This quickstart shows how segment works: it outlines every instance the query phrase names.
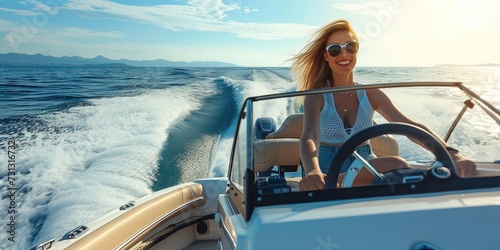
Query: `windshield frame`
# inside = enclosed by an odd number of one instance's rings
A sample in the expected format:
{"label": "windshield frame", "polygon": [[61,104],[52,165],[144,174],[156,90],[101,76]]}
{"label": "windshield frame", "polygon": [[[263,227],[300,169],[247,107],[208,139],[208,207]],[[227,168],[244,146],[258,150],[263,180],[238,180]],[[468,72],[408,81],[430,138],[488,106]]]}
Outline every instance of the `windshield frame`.
{"label": "windshield frame", "polygon": [[[436,181],[435,179],[426,177],[422,182],[415,183],[380,185],[322,190],[303,192],[294,192],[283,194],[259,194],[256,183],[256,177],[254,169],[253,154],[255,132],[253,128],[255,122],[254,111],[254,103],[273,99],[295,97],[300,96],[362,89],[420,87],[449,87],[458,88],[475,104],[485,111],[500,127],[500,113],[497,109],[467,88],[460,82],[405,82],[403,83],[382,83],[366,85],[360,85],[291,92],[249,97],[245,101],[240,112],[235,134],[235,142],[238,135],[240,126],[246,126],[247,164],[245,171],[244,188],[240,193],[245,197],[239,197],[238,203],[244,217],[248,220],[256,207],[289,204],[339,200],[343,200],[389,196],[432,193],[438,192],[500,187],[500,176],[473,178],[460,178],[454,175],[450,179]],[[228,173],[230,181],[233,167],[235,144],[234,141]],[[453,132],[454,126],[450,126],[448,134]],[[240,124],[243,117],[246,124]]]}

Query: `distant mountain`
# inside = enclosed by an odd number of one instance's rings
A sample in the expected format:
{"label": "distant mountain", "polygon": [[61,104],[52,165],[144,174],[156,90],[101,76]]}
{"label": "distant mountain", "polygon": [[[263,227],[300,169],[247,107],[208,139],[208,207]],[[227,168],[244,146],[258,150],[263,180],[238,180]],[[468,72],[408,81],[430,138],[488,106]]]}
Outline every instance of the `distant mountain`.
{"label": "distant mountain", "polygon": [[469,65],[451,64],[438,64],[433,67],[477,67],[494,66],[500,66],[500,64],[488,63],[486,64],[479,64]]}
{"label": "distant mountain", "polygon": [[60,57],[48,56],[39,54],[31,55],[15,53],[9,53],[7,54],[0,54],[0,65],[32,66],[89,66],[124,67],[128,66],[141,67],[239,67],[238,65],[229,63],[213,61],[195,61],[191,62],[175,61],[170,61],[161,59],[153,60],[145,60],[137,61],[124,59],[114,60],[101,56],[97,56],[93,58],[84,58],[76,56],[66,56]]}

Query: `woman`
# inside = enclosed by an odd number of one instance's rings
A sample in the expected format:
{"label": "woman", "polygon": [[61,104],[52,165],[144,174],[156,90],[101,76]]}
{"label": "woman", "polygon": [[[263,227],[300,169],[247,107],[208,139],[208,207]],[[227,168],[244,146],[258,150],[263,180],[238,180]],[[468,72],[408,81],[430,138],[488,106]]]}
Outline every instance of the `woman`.
{"label": "woman", "polygon": [[[326,175],[331,160],[342,144],[351,135],[372,125],[374,111],[379,113],[390,122],[403,122],[420,127],[432,134],[447,148],[457,167],[457,174],[462,177],[475,175],[476,167],[474,163],[460,154],[457,150],[451,147],[425,125],[415,122],[405,115],[395,106],[384,92],[378,89],[362,91],[308,96],[304,98],[304,118],[303,131],[300,141],[300,152],[305,174],[299,185],[301,191],[324,189]],[[359,39],[348,21],[344,20],[337,20],[320,29],[309,43],[293,60],[292,67],[292,74],[298,83],[297,90],[303,90],[354,85],[353,72],[357,60],[358,44]],[[366,143],[357,149],[358,153],[366,159],[380,172],[391,170],[385,166],[399,167],[406,167],[407,163],[399,157],[384,157],[378,158],[373,154],[370,144]],[[353,160],[351,156],[342,167],[341,172],[345,171]],[[365,171],[364,176],[360,173],[358,178],[369,178],[364,182],[368,183],[374,176],[367,176]]]}

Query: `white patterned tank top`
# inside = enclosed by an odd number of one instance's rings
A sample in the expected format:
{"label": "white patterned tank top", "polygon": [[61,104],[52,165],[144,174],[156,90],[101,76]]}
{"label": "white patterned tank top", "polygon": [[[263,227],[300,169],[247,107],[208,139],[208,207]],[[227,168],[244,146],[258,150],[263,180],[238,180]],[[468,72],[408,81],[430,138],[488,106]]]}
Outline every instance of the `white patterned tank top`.
{"label": "white patterned tank top", "polygon": [[320,141],[333,144],[342,144],[352,135],[360,131],[373,125],[373,119],[374,111],[366,94],[365,90],[357,90],[357,94],[359,105],[355,123],[352,128],[346,128],[335,107],[334,97],[333,97],[332,93],[324,93],[324,105],[320,113]]}

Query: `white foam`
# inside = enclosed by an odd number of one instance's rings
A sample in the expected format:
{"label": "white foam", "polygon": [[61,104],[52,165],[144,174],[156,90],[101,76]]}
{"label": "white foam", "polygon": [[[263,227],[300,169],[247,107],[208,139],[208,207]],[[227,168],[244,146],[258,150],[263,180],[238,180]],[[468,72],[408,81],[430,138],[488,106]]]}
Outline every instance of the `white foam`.
{"label": "white foam", "polygon": [[[268,70],[252,70],[251,80],[237,80],[227,77],[222,77],[224,83],[232,87],[233,89],[238,112],[240,111],[246,98],[253,96],[284,92],[289,91],[295,88],[295,84]],[[211,164],[209,176],[223,176],[226,174],[229,163],[229,158],[233,141],[233,137],[235,132],[236,120],[234,120],[229,127],[231,127],[221,135],[217,148]],[[258,117],[266,115],[267,116],[272,115],[272,117],[284,118],[288,115],[286,112],[288,104],[287,100],[284,99],[280,100],[274,100],[272,105],[266,105],[265,107],[257,105],[254,108],[254,115]]]}
{"label": "white foam", "polygon": [[[71,229],[94,218],[127,201],[151,192],[150,188],[154,180],[159,153],[166,139],[168,129],[173,122],[184,117],[199,106],[186,87],[178,87],[169,89],[154,91],[137,96],[106,98],[91,101],[91,106],[74,107],[65,112],[42,115],[48,129],[15,136],[19,147],[17,151],[17,187],[30,190],[26,193],[18,196],[17,201],[20,206],[16,212],[23,215],[17,218],[17,235],[20,242],[15,243],[22,249],[28,249],[34,226],[30,221],[41,223],[39,215],[46,214],[46,219],[34,243],[59,236]],[[1,210],[4,218],[6,211]],[[5,188],[5,182],[0,184]]]}

